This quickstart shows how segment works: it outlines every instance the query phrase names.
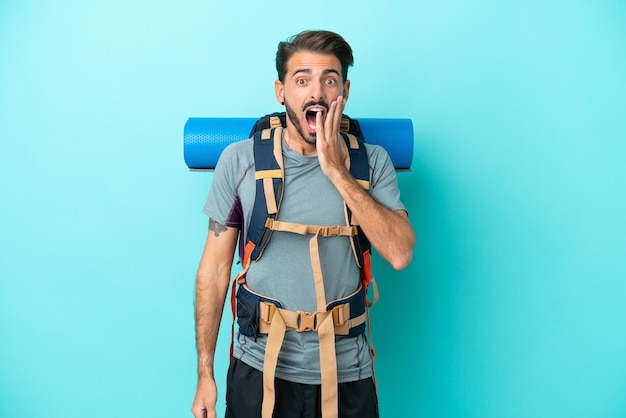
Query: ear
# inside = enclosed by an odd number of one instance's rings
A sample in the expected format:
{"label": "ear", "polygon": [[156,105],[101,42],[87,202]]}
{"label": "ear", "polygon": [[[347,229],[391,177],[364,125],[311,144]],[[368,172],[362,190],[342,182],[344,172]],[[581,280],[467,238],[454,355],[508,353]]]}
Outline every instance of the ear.
{"label": "ear", "polygon": [[350,80],[346,80],[343,87],[343,93],[344,101],[346,101],[348,100],[350,85]]}
{"label": "ear", "polygon": [[277,101],[282,105],[284,105],[284,86],[282,82],[280,80],[276,80],[275,83],[275,93]]}

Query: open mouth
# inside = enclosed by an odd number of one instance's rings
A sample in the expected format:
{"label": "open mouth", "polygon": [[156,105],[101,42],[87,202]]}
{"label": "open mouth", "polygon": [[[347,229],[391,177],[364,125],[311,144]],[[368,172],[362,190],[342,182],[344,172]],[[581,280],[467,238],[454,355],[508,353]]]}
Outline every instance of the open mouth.
{"label": "open mouth", "polygon": [[310,133],[315,133],[317,126],[317,113],[322,112],[322,120],[324,120],[325,114],[325,108],[319,106],[315,106],[310,108],[305,111],[305,115],[307,123],[308,128]]}

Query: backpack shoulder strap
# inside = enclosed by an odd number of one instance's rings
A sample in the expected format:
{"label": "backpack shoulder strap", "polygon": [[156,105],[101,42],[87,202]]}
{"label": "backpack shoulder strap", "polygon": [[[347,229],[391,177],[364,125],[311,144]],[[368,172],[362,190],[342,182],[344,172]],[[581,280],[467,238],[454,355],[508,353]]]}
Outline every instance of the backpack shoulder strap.
{"label": "backpack shoulder strap", "polygon": [[[255,174],[256,196],[251,217],[249,229],[246,234],[246,250],[252,260],[257,260],[260,256],[270,237],[272,231],[265,227],[267,220],[276,218],[282,200],[284,177],[284,167],[282,153],[282,125],[275,128],[265,129],[253,135],[253,140],[255,167]],[[244,251],[244,267],[247,260]]]}
{"label": "backpack shoulder strap", "polygon": [[[348,147],[350,159],[350,165],[349,169],[350,173],[355,179],[365,190],[369,190],[370,186],[370,176],[369,163],[365,144],[362,139],[350,134],[342,134]],[[352,246],[356,261],[358,266],[363,270],[368,263],[363,257],[366,257],[365,253],[370,251],[371,245],[369,241],[361,229],[358,221],[348,206],[344,202],[344,208],[347,225],[357,226],[359,233],[352,238]]]}
{"label": "backpack shoulder strap", "polygon": [[[368,307],[374,305],[378,299],[378,289],[371,270],[371,244],[361,228],[358,221],[344,201],[344,208],[347,225],[356,226],[358,232],[351,240],[352,248],[355,258],[357,264],[360,268],[361,276],[361,281],[366,293],[366,298],[365,302]],[[369,191],[370,187],[370,172],[368,156],[364,141],[360,138],[350,134],[342,134],[348,146],[350,158],[350,173],[363,188]],[[370,284],[372,284],[373,291],[372,300],[367,299],[367,291]]]}

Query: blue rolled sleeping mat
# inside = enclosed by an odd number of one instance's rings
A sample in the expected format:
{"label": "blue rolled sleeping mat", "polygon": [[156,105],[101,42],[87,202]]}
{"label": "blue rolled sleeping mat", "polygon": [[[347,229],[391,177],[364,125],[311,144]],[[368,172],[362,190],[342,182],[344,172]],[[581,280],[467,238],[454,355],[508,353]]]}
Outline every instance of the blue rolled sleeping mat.
{"label": "blue rolled sleeping mat", "polygon": [[[213,170],[224,148],[231,143],[247,139],[253,126],[259,118],[189,118],[184,127],[184,159],[187,166],[193,171],[204,171]],[[397,171],[410,171],[413,155],[413,128],[411,119],[359,118],[358,121],[366,143],[379,145],[386,149]]]}

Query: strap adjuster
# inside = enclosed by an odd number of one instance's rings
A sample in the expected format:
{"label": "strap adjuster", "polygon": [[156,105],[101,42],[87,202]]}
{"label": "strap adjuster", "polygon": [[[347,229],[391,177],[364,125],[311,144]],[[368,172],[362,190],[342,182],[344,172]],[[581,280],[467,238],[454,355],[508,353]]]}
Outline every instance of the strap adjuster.
{"label": "strap adjuster", "polygon": [[338,236],[342,235],[341,226],[322,226],[319,231],[319,235],[326,237],[331,237]]}
{"label": "strap adjuster", "polygon": [[[335,327],[339,327],[346,323],[349,318],[349,314],[350,310],[349,307],[349,303],[345,303],[347,304],[338,305],[332,308],[331,313],[332,313],[333,321]],[[348,314],[346,316],[346,308]]]}
{"label": "strap adjuster", "polygon": [[271,323],[274,315],[277,309],[275,305],[271,303],[263,301],[259,303],[259,319],[267,323]]}

